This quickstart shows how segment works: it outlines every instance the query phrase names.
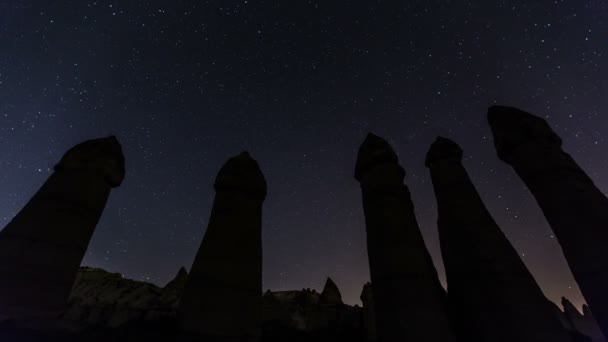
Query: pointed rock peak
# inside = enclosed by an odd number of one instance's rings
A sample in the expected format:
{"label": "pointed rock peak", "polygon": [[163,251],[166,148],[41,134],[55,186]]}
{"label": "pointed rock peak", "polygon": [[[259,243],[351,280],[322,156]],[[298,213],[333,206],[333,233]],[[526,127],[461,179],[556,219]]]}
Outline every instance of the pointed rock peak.
{"label": "pointed rock peak", "polygon": [[320,301],[324,304],[343,304],[342,297],[341,299],[341,294],[337,286],[332,279],[328,277],[325,284],[324,288],[320,296]]}
{"label": "pointed rock peak", "polygon": [[75,170],[87,172],[91,172],[102,178],[113,187],[119,186],[122,182],[125,175],[125,159],[122,151],[122,147],[115,136],[110,136],[103,138],[88,140],[78,144],[67,151],[55,167],[55,171],[70,170]]}
{"label": "pointed rock peak", "polygon": [[395,152],[389,143],[384,139],[372,133],[369,133],[359,149],[355,169],[355,178],[360,181],[362,174],[376,165],[380,164],[389,163],[398,164],[398,158]]}
{"label": "pointed rock peak", "polygon": [[329,291],[333,291],[335,290],[339,292],[338,288],[334,281],[329,277],[326,280],[325,286],[324,287],[323,292]]}
{"label": "pointed rock peak", "polygon": [[569,317],[573,318],[576,317],[581,317],[582,315],[581,314],[576,308],[567,298],[563,297],[562,298],[562,305],[564,309],[564,313]]}
{"label": "pointed rock peak", "polygon": [[237,190],[265,198],[267,187],[265,178],[256,160],[252,158],[246,150],[241,153],[229,159],[220,170],[215,182],[215,187],[216,191],[229,189],[233,190]]}
{"label": "pointed rock peak", "polygon": [[364,284],[360,297],[360,299],[364,305],[365,306],[372,298],[372,291],[371,284],[372,283],[368,282]]}
{"label": "pointed rock peak", "polygon": [[185,267],[181,267],[178,272],[176,276],[176,280],[178,278],[186,278],[188,275],[188,273]]}
{"label": "pointed rock peak", "polygon": [[184,286],[186,282],[188,277],[188,273],[186,269],[183,267],[181,267],[176,275],[173,280],[172,280],[164,286],[165,289],[170,288],[182,287]]}
{"label": "pointed rock peak", "polygon": [[463,151],[459,145],[453,141],[449,139],[441,137],[437,137],[435,141],[431,146],[426,156],[425,166],[430,167],[439,162],[457,163],[461,163],[463,155]]}
{"label": "pointed rock peak", "polygon": [[590,309],[587,304],[583,304],[582,308],[583,314],[583,316],[589,318],[589,317],[593,317],[593,315]]}
{"label": "pointed rock peak", "polygon": [[494,142],[500,158],[504,160],[508,161],[511,153],[527,143],[536,143],[548,145],[556,145],[561,146],[561,140],[544,119],[516,108],[503,106],[491,106],[488,111],[488,121],[491,127],[494,137]]}

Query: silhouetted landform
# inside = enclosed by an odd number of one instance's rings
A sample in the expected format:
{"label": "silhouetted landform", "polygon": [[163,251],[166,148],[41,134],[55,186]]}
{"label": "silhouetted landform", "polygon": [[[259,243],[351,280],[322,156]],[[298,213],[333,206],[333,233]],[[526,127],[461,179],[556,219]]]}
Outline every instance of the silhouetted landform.
{"label": "silhouetted landform", "polygon": [[125,174],[124,159],[120,145],[115,136],[101,139],[89,140],[77,145],[68,151],[54,168],[54,172],[25,206],[0,233],[0,320],[20,318],[48,320],[55,317],[65,310],[68,297],[91,237],[105,207],[111,188],[120,186]]}
{"label": "silhouetted landform", "polygon": [[219,172],[214,185],[216,192],[208,227],[191,270],[178,311],[178,322],[181,330],[208,336],[234,337],[243,340],[257,340],[260,336],[262,303],[262,205],[266,195],[267,188],[265,179],[256,161],[251,158],[246,151],[228,160]]}
{"label": "silhouetted landform", "polygon": [[346,305],[337,285],[328,278],[321,294],[314,290],[262,292],[262,207],[266,194],[266,181],[257,163],[246,152],[232,158],[222,167],[215,181],[216,196],[207,229],[189,276],[184,268],[164,287],[127,279],[98,269],[78,268],[111,190],[122,183],[125,172],[121,147],[115,137],[87,141],[68,150],[40,190],[0,234],[0,341],[387,341],[447,341],[606,342],[601,329],[606,330],[608,315],[607,288],[608,200],[561,147],[561,141],[544,120],[513,108],[492,106],[488,114],[500,158],[512,165],[533,193],[556,234],[581,289],[592,309],[584,305],[582,314],[564,298],[564,312],[547,299],[486,208],[462,164],[462,152],[458,144],[440,137],[429,150],[426,163],[430,170],[438,203],[440,240],[449,286],[447,298],[426,248],[414,214],[414,208],[397,155],[385,140],[370,133],[360,148],[354,172],[362,191],[372,283],[365,284],[360,297],[364,307]]}
{"label": "silhouetted landform", "polygon": [[426,158],[426,165],[430,170],[438,206],[438,224],[441,248],[447,277],[450,312],[459,341],[491,341],[520,342],[572,341],[572,338],[555,314],[552,303],[546,298],[518,254],[502,232],[486,208],[462,163],[463,150],[454,141],[440,137],[432,144]]}
{"label": "silhouetted landform", "polygon": [[[81,268],[71,295],[68,310],[63,317],[65,326],[76,336],[92,336],[94,342],[98,335],[115,336],[126,340],[130,337],[150,334],[150,330],[158,335],[158,341],[173,335],[177,308],[187,275],[183,268],[174,279],[162,288],[149,283],[127,279],[116,273],[110,273],[100,269]],[[362,307],[349,305],[336,301],[331,304],[322,301],[320,297],[335,297],[326,291],[335,292],[326,285],[322,293],[309,289],[293,291],[266,291],[263,297],[262,332],[262,340],[279,341],[283,338],[293,338],[298,341],[312,341],[344,338],[350,341],[376,341],[376,333],[367,327],[374,326],[373,309],[366,305]],[[564,313],[554,304],[555,314],[569,331],[577,331],[591,337],[593,342],[605,342],[599,328],[588,311],[584,309],[584,316],[568,302],[564,301]],[[371,283],[364,285],[361,296],[365,297],[371,290]],[[155,336],[150,336],[149,340],[156,341]],[[105,340],[99,336],[98,341]]]}
{"label": "silhouetted landform", "polygon": [[595,185],[591,179],[561,147],[562,141],[545,120],[515,108],[496,106],[489,108],[488,117],[499,158],[511,165],[525,183],[536,199],[560,244],[574,276],[586,300],[605,335],[608,334],[608,199]]}
{"label": "silhouetted landform", "polygon": [[564,313],[561,317],[565,320],[563,323],[569,331],[577,331],[591,338],[593,342],[606,341],[600,328],[587,305],[582,305],[583,313],[579,312],[569,300],[563,297],[562,302]]}
{"label": "silhouetted landform", "polygon": [[376,320],[375,315],[375,309],[372,290],[370,281],[364,285],[360,298],[363,306],[362,310],[363,312],[363,318],[364,329],[366,333],[366,337],[369,341],[373,341],[377,340]]}
{"label": "silhouetted landform", "polygon": [[118,327],[130,322],[151,321],[174,317],[188,277],[187,271],[183,267],[171,282],[162,288],[149,283],[130,280],[117,273],[110,273],[100,269],[88,268],[81,268],[77,276],[76,281],[69,300],[68,308],[61,318],[67,320],[111,327]]}
{"label": "silhouetted landform", "polygon": [[359,149],[355,170],[355,178],[360,182],[362,193],[367,235],[367,244],[378,338],[385,342],[412,341],[447,342],[452,341],[452,334],[448,318],[445,292],[440,283],[436,270],[419,229],[409,191],[403,181],[405,174],[392,147],[382,138],[369,134]]}

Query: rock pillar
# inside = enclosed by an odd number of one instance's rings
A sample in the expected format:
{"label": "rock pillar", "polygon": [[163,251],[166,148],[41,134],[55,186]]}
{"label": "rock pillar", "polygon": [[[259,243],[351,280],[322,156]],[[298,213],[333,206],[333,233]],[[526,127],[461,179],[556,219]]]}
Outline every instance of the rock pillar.
{"label": "rock pillar", "polygon": [[124,177],[124,159],[120,145],[115,136],[83,142],[75,146],[66,153],[55,167],[53,173],[40,189],[6,227],[0,233],[0,321],[7,318],[50,319],[56,317],[66,309],[68,298],[80,265],[96,226],[101,216],[112,188],[120,185]]}
{"label": "rock pillar", "polygon": [[262,205],[266,195],[266,183],[256,161],[250,157],[248,153],[244,152],[230,159],[221,169],[215,181],[216,195],[206,233],[192,267],[178,310],[178,323],[182,331],[219,338],[235,338],[241,341],[254,340],[258,339],[261,327],[262,301],[262,243],[261,239],[262,219]]}
{"label": "rock pillar", "polygon": [[418,226],[408,188],[403,183],[405,172],[399,164],[396,154],[385,140],[370,133],[360,148],[356,164],[355,177],[361,185],[367,234],[367,242],[378,338],[382,342],[425,341],[447,342],[452,340],[446,309],[445,292],[442,287]]}
{"label": "rock pillar", "polygon": [[563,151],[561,140],[544,119],[538,117],[515,108],[495,106],[489,109],[488,119],[493,132],[495,145],[500,159],[511,165],[533,194],[555,234],[562,248],[574,276],[589,306],[605,335],[608,334],[608,198],[597,188],[589,177],[577,164],[570,155]]}
{"label": "rock pillar", "polygon": [[492,341],[518,342],[572,341],[555,312],[554,305],[548,301],[517,253],[498,226],[486,208],[462,164],[462,149],[451,140],[439,137],[432,145],[427,155],[426,165],[430,170],[438,206],[438,225],[443,258],[448,282],[448,300],[455,330],[462,341]]}

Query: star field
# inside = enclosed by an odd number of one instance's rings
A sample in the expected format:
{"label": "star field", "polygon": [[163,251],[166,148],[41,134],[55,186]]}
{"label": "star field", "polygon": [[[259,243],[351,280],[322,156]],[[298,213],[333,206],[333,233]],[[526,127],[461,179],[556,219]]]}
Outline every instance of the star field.
{"label": "star field", "polygon": [[443,280],[436,224],[435,200],[423,157],[438,134],[457,141],[465,150],[465,165],[493,216],[519,252],[549,298],[556,301],[564,295],[578,305],[584,303],[554,236],[532,197],[515,173],[497,158],[485,116],[488,105],[509,104],[545,117],[562,137],[567,149],[603,191],[608,191],[608,95],[608,4],[605,0],[523,1],[288,1],[60,1],[0,1],[0,227],[9,222],[52,172],[52,167],[69,147],[83,140],[114,134],[123,144],[128,173],[122,187],[114,189],[83,264],[121,273],[128,277],[165,285],[182,266],[190,267],[205,231],[214,194],[212,185],[217,171],[229,157],[247,149],[263,168],[269,188],[263,211],[264,289],[321,288],[327,275],[335,280],[347,303],[357,303],[364,282],[369,280],[364,223],[359,186],[353,176],[357,149],[369,130],[388,139],[398,153],[414,200],[420,227]]}

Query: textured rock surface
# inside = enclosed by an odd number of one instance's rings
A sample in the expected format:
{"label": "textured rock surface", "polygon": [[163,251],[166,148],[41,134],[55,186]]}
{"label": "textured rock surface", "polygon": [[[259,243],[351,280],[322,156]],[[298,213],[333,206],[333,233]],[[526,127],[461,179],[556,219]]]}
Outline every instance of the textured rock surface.
{"label": "textured rock surface", "polygon": [[151,321],[174,316],[177,305],[187,278],[187,272],[182,268],[173,280],[162,289],[152,284],[125,279],[122,275],[115,273],[110,273],[100,269],[86,268],[81,268],[77,276],[74,287],[70,296],[68,309],[63,315],[63,319],[111,327],[117,327],[128,323],[142,321]]}
{"label": "textured rock surface", "polygon": [[436,341],[447,342],[452,340],[447,314],[445,295],[419,229],[409,191],[403,182],[405,172],[399,164],[396,154],[385,140],[370,133],[359,150],[355,171],[355,178],[360,182],[362,193],[367,235],[367,242],[377,330],[379,340],[388,342],[397,341]]}
{"label": "textured rock surface", "polygon": [[256,161],[251,158],[248,153],[244,152],[230,159],[219,172],[215,182],[216,195],[206,232],[191,270],[178,311],[178,324],[183,331],[211,336],[235,337],[255,340],[260,335],[262,304],[262,243],[261,239],[262,221],[262,205],[266,195],[266,183]]}
{"label": "textured rock surface", "polygon": [[426,165],[430,170],[438,206],[438,225],[441,247],[448,283],[448,300],[455,329],[461,341],[503,341],[516,342],[573,341],[553,310],[553,304],[548,301],[515,250],[500,229],[486,208],[462,164],[462,149],[451,140],[439,137],[432,145],[426,157]]}
{"label": "textured rock surface", "polygon": [[[92,235],[105,206],[112,187],[119,186],[125,176],[124,159],[119,142],[113,137],[85,141],[70,149],[56,166],[54,172],[27,204],[0,233],[0,320],[11,318],[56,317],[64,310],[79,267]],[[40,286],[44,286],[44,291],[40,291]]]}
{"label": "textured rock surface", "polygon": [[563,250],[565,256],[584,296],[605,335],[608,335],[608,247],[608,199],[569,155],[563,151],[561,140],[544,119],[514,108],[494,106],[489,109],[488,117],[494,136],[495,145],[499,156],[502,160],[511,165],[533,194],[552,228]]}
{"label": "textured rock surface", "polygon": [[[77,327],[79,322],[87,329],[95,328],[101,331],[106,328],[123,329],[134,326],[152,327],[171,327],[176,317],[176,310],[187,276],[182,268],[175,279],[162,288],[148,283],[126,279],[119,274],[110,273],[100,269],[82,268],[79,273],[70,298],[69,307],[63,318]],[[263,336],[267,339],[286,339],[299,336],[305,340],[330,338],[339,339],[345,337],[358,337],[354,340],[361,340],[369,335],[374,336],[372,332],[368,332],[365,327],[369,325],[360,307],[347,305],[338,300],[339,289],[327,281],[323,292],[307,289],[296,291],[267,291],[263,297],[263,311],[262,316]]]}
{"label": "textured rock surface", "polygon": [[[32,341],[49,341],[45,337],[52,336],[61,341],[125,341],[140,340],[153,341],[182,340],[174,325],[176,310],[187,275],[182,268],[175,279],[162,288],[148,283],[126,279],[120,275],[85,267],[80,270],[70,298],[69,308],[60,326],[46,331],[27,331],[22,327],[16,331],[14,326],[0,324],[0,338],[8,340],[31,341],[22,338],[26,332],[36,337]],[[361,296],[363,307],[341,304],[335,312],[331,306],[321,304],[321,293],[311,290],[266,292],[263,297],[263,341],[377,341],[374,328],[372,288],[368,282],[364,287]],[[605,342],[596,323],[585,308],[582,316],[571,304],[566,307],[567,315],[557,305],[553,304],[553,310],[567,329],[572,331],[573,341],[590,342]],[[182,341],[197,341],[197,336]],[[589,340],[583,335],[592,336]]]}

